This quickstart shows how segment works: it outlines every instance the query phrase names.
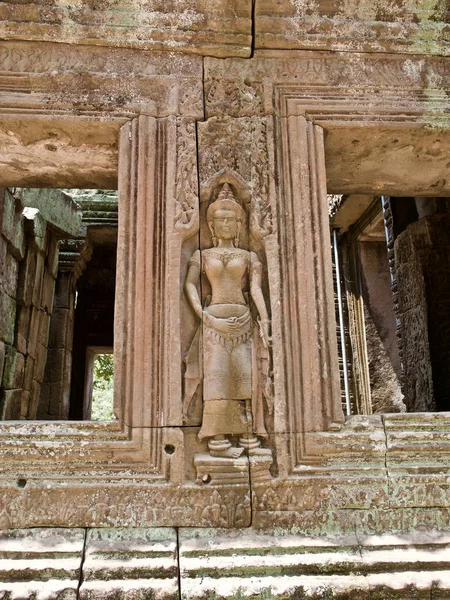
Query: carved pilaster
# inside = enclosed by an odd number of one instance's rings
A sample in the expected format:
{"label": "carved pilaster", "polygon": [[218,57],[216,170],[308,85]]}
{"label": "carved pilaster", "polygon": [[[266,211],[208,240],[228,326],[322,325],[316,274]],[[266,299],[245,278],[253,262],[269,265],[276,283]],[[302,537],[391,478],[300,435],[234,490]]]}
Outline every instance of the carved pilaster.
{"label": "carved pilaster", "polygon": [[[287,431],[293,433],[324,431],[334,422],[343,420],[339,386],[339,375],[333,298],[331,257],[326,188],[325,159],[322,128],[309,122],[302,116],[292,116],[282,121],[283,138],[282,163],[284,188],[279,197],[279,226],[282,281],[281,298],[285,375],[287,402]],[[292,436],[291,460],[296,464],[307,452],[303,446],[304,436]]]}
{"label": "carved pilaster", "polygon": [[119,172],[119,214],[116,301],[115,347],[116,381],[115,397],[116,409],[128,425],[149,427],[181,425],[180,318],[180,259],[182,242],[196,232],[197,196],[195,125],[193,119],[179,119],[172,117],[157,119],[147,116],[141,116],[122,126],[120,137]]}

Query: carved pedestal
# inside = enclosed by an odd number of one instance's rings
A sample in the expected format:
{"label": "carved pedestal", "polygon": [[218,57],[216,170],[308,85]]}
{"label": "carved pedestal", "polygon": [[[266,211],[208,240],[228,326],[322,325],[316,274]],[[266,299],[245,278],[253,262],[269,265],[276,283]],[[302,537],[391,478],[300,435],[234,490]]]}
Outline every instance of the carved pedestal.
{"label": "carved pedestal", "polygon": [[194,462],[197,472],[197,476],[196,483],[213,487],[227,485],[231,485],[242,484],[249,485],[249,465],[247,457],[240,457],[236,459],[228,458],[221,458],[213,457],[206,453],[195,455]]}
{"label": "carved pedestal", "polygon": [[273,459],[272,454],[268,455],[258,456],[253,456],[249,457],[250,468],[251,478],[252,483],[268,482],[272,480],[270,469],[273,463]]}
{"label": "carved pedestal", "polygon": [[244,484],[249,485],[250,481],[259,483],[270,481],[272,478],[270,471],[273,461],[272,453],[261,456],[240,457],[236,459],[228,458],[217,458],[205,453],[195,455],[194,460],[197,475],[196,484],[215,486]]}

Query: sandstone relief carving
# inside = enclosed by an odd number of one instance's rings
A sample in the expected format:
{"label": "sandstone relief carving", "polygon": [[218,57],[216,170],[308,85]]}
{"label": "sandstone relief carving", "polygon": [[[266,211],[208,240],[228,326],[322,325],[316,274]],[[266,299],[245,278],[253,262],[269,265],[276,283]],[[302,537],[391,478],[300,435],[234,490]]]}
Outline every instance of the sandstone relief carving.
{"label": "sandstone relief carving", "polygon": [[176,127],[178,144],[177,149],[177,168],[175,210],[175,227],[176,231],[182,234],[183,240],[195,234],[198,230],[198,221],[199,215],[198,210],[197,177],[196,162],[192,159],[195,154],[196,147],[195,130],[195,120],[177,119]]}
{"label": "sandstone relief carving", "polygon": [[258,200],[254,200],[250,217],[242,204],[236,198],[231,186],[226,181],[218,189],[206,209],[206,222],[212,241],[212,246],[196,250],[190,259],[184,289],[192,309],[201,321],[194,336],[186,357],[184,401],[184,415],[188,412],[190,403],[198,387],[202,385],[203,399],[202,423],[198,436],[199,441],[207,439],[209,454],[196,454],[197,480],[211,480],[211,471],[221,476],[213,482],[243,482],[249,467],[244,455],[264,461],[267,471],[272,461],[272,451],[261,444],[268,437],[264,414],[273,412],[273,387],[271,375],[270,336],[270,322],[268,308],[262,287],[263,263],[248,242],[249,250],[241,245],[241,236],[247,240],[244,229],[248,222],[258,240],[269,231],[267,217],[262,210]]}

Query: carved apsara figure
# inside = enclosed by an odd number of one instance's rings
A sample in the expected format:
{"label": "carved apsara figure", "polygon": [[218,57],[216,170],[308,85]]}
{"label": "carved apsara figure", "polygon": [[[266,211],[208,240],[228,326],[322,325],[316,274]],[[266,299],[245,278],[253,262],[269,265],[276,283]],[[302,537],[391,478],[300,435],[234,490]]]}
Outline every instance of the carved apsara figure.
{"label": "carved apsara figure", "polygon": [[[242,206],[236,201],[228,184],[224,184],[216,200],[209,205],[206,216],[214,247],[194,252],[190,260],[185,286],[185,291],[192,307],[202,322],[193,341],[186,360],[187,366],[185,377],[185,414],[199,382],[203,379],[203,416],[199,439],[208,438],[209,453],[215,457],[238,458],[246,448],[250,456],[270,454],[270,450],[261,448],[260,437],[267,437],[264,421],[263,397],[271,410],[271,382],[268,370],[269,346],[269,316],[261,287],[262,265],[256,253],[239,248],[239,237],[244,215]],[[202,307],[197,287],[202,273],[207,276],[212,292]],[[229,436],[239,436],[239,447],[232,446]]]}

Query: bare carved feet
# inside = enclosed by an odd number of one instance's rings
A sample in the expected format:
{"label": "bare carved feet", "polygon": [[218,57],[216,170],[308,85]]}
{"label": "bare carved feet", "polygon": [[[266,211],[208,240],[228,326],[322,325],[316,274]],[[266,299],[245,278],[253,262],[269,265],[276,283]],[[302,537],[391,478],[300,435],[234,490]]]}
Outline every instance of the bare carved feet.
{"label": "bare carved feet", "polygon": [[208,441],[208,445],[209,451],[211,456],[215,457],[224,458],[231,458],[235,459],[241,456],[245,448],[239,447],[233,447],[230,441],[224,436],[215,436]]}

